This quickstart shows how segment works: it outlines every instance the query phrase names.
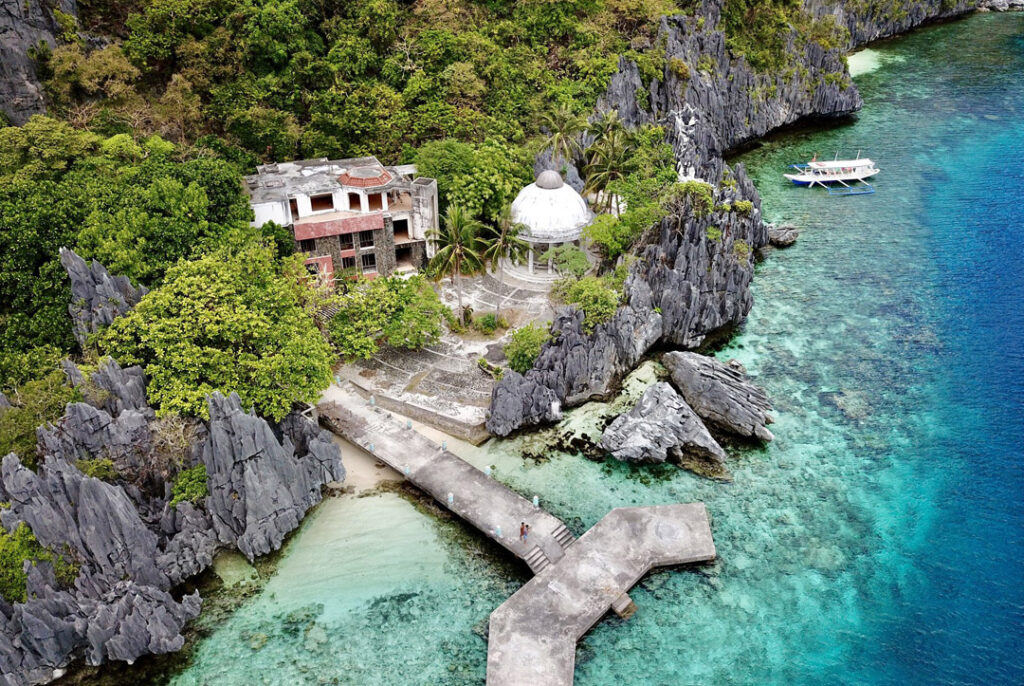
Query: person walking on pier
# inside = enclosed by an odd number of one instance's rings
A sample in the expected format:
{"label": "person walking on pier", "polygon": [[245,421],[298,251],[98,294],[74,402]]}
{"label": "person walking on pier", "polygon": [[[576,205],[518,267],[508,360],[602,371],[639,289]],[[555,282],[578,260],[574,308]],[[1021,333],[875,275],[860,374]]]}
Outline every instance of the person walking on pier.
{"label": "person walking on pier", "polygon": [[523,539],[524,543],[528,542],[528,538],[530,531],[530,526],[527,524],[525,527],[523,535]]}
{"label": "person walking on pier", "polygon": [[521,522],[520,529],[520,538],[524,543],[526,540],[526,527],[525,522]]}

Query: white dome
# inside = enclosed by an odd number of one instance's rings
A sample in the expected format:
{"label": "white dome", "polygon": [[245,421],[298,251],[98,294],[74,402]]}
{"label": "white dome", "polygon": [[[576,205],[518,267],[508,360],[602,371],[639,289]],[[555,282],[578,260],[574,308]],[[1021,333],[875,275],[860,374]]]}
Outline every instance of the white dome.
{"label": "white dome", "polygon": [[[556,172],[549,170],[539,174],[536,182],[527,186],[521,190],[512,204],[511,211],[513,221],[524,224],[528,230],[528,234],[521,237],[525,240],[535,242],[563,243],[577,240],[580,236],[582,229],[594,218],[585,200],[570,186],[561,182],[561,176]],[[558,176],[558,183],[555,183],[554,176]]]}

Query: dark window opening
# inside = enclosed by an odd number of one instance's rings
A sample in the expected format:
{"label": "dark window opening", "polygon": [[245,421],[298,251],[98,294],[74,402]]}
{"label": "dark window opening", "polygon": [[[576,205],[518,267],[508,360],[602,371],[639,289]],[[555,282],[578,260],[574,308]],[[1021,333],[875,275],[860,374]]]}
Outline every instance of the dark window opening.
{"label": "dark window opening", "polygon": [[369,194],[368,197],[368,207],[370,211],[379,211],[383,209],[383,205],[382,194]]}
{"label": "dark window opening", "polygon": [[368,231],[363,231],[359,232],[359,242],[361,247],[373,247],[374,245],[373,231],[372,230]]}
{"label": "dark window opening", "polygon": [[357,193],[353,193],[349,192],[348,195],[349,209],[352,211],[361,211],[361,204],[360,195]]}
{"label": "dark window opening", "polygon": [[315,239],[305,239],[300,241],[300,252],[312,253],[316,251]]}
{"label": "dark window opening", "polygon": [[411,240],[409,233],[408,219],[401,219],[393,221],[394,237],[394,241],[396,245],[402,244]]}
{"label": "dark window opening", "polygon": [[355,257],[343,257],[342,260],[342,270],[355,270]]}
{"label": "dark window opening", "polygon": [[349,250],[354,248],[353,234],[349,233],[350,234],[343,234],[339,235],[340,250]]}
{"label": "dark window opening", "polygon": [[310,200],[311,204],[311,210],[314,212],[334,210],[333,197],[331,194],[323,194],[325,195],[311,196]]}
{"label": "dark window opening", "polygon": [[293,221],[298,218],[299,214],[297,201],[294,197],[289,200],[289,206],[291,214]]}
{"label": "dark window opening", "polygon": [[368,253],[361,255],[361,261],[362,267],[364,271],[376,271],[376,257],[374,253]]}

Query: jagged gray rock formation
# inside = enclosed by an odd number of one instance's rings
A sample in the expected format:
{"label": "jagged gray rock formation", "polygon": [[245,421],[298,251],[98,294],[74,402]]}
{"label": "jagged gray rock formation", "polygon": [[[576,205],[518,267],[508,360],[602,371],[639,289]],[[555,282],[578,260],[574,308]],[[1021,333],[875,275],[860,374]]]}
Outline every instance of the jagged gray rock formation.
{"label": "jagged gray rock formation", "polygon": [[[616,110],[626,125],[661,124],[673,148],[681,180],[700,180],[714,186],[713,210],[700,215],[686,198],[676,205],[671,215],[650,230],[634,251],[640,257],[625,284],[624,304],[613,319],[585,335],[578,319],[566,314],[556,318],[551,331],[558,335],[544,347],[533,368],[524,375],[507,375],[494,387],[487,429],[502,437],[518,429],[558,419],[554,414],[535,411],[539,404],[529,397],[541,391],[545,405],[552,391],[563,409],[612,394],[624,375],[656,344],[695,349],[726,335],[743,321],[754,303],[750,292],[754,253],[769,243],[768,230],[761,217],[760,198],[741,164],[730,170],[723,155],[776,129],[803,119],[841,117],[857,111],[863,103],[838,50],[826,50],[814,42],[801,47],[789,40],[796,67],[781,74],[757,73],[742,59],[732,59],[719,29],[721,0],[704,0],[691,16],[663,17],[658,40],[664,42],[667,59],[663,77],[645,84],[635,64],[623,58],[598,106],[598,111]],[[897,6],[892,13],[901,17],[874,16],[873,3],[863,3],[858,14],[838,0],[808,0],[808,8],[819,16],[835,13],[842,25],[852,25],[852,44],[908,29],[926,21],[969,11],[976,3],[964,0],[911,2],[905,17]],[[746,214],[719,210],[738,201],[749,201],[753,208]],[[686,63],[686,70],[672,68],[674,61]]]}
{"label": "jagged gray rock formation", "polygon": [[932,21],[960,16],[986,4],[977,0],[896,0],[886,4],[867,2],[848,2],[841,0],[803,0],[804,7],[814,16],[819,17],[830,15],[834,16],[838,24],[847,28],[850,33],[850,48],[879,39],[893,36]]}
{"label": "jagged gray rock formation", "polygon": [[784,248],[792,246],[799,237],[799,230],[795,227],[791,225],[785,225],[777,227],[769,225],[768,227],[769,241],[772,246],[779,248]]}
{"label": "jagged gray rock formation", "polygon": [[617,459],[632,462],[663,462],[671,456],[682,465],[704,474],[717,475],[724,473],[725,452],[681,396],[667,383],[659,382],[647,389],[632,410],[619,416],[604,430],[600,445]]}
{"label": "jagged gray rock formation", "polygon": [[8,684],[39,683],[51,679],[55,670],[82,656],[92,665],[110,659],[133,661],[142,655],[180,650],[184,640],[180,630],[199,613],[200,601],[197,593],[177,601],[170,595],[171,580],[157,565],[158,538],[146,525],[121,487],[88,477],[59,457],[47,456],[36,474],[22,465],[14,454],[4,457],[0,474],[0,498],[11,506],[0,514],[3,526],[10,531],[22,521],[29,525],[40,543],[56,551],[68,551],[81,569],[72,589],[60,589],[48,564],[30,569],[27,602],[11,605],[0,601],[0,677]]}
{"label": "jagged gray rock formation", "polygon": [[533,166],[534,178],[542,172],[549,169],[557,171],[560,173],[565,169],[564,178],[566,183],[579,193],[582,193],[584,186],[584,182],[580,175],[576,164],[572,161],[566,161],[560,155],[555,157],[550,148],[545,148],[536,155]]}
{"label": "jagged gray rock formation", "polygon": [[[198,593],[176,601],[170,592],[177,584],[209,567],[218,548],[234,544],[251,558],[276,549],[320,498],[324,483],[345,478],[339,451],[326,432],[295,412],[276,425],[242,411],[238,397],[211,396],[209,427],[197,421],[179,427],[192,443],[168,458],[161,446],[166,425],[145,402],[144,378],[139,368],[123,368],[108,359],[87,379],[72,363],[65,366],[70,381],[82,387],[87,402],[69,404],[65,416],[37,432],[43,457],[38,474],[29,470],[13,455],[4,458],[0,472],[0,500],[11,504],[0,513],[0,523],[9,530],[25,521],[42,545],[56,551],[68,551],[82,568],[72,588],[60,588],[48,564],[30,568],[27,602],[12,605],[0,600],[0,684],[40,683],[51,679],[54,671],[81,657],[92,664],[178,650],[183,645],[182,629],[200,610]],[[209,496],[198,507],[186,502],[170,508],[171,481],[178,471],[198,461],[207,465]],[[86,476],[74,466],[79,459],[110,458],[121,476],[115,484]]]}
{"label": "jagged gray rock formation", "polygon": [[73,321],[74,334],[80,345],[85,346],[88,337],[100,329],[111,324],[116,317],[134,307],[148,291],[144,286],[134,287],[126,276],[112,277],[104,266],[94,260],[91,267],[71,249],[60,248],[60,260],[71,280],[72,299],[68,309]]}
{"label": "jagged gray rock formation", "polygon": [[[216,392],[208,398],[209,417],[209,434],[200,451],[200,459],[206,465],[209,491],[206,504],[220,542],[235,546],[251,560],[279,548],[286,534],[296,528],[307,510],[321,500],[321,487],[325,482],[342,480],[345,475],[336,446],[306,419],[300,418],[280,427],[285,433],[280,443],[266,421],[242,410],[240,398],[234,392],[227,398]],[[306,444],[308,452],[301,460],[296,456],[289,430]],[[301,421],[310,426],[308,431],[300,425]]]}
{"label": "jagged gray rock formation", "polygon": [[0,110],[15,124],[23,124],[31,115],[45,112],[43,92],[37,76],[34,63],[28,52],[42,41],[53,47],[58,29],[51,10],[58,9],[66,14],[77,16],[77,6],[75,0],[57,0],[53,2],[24,2],[20,0],[0,0]]}
{"label": "jagged gray rock formation", "polygon": [[670,352],[662,356],[662,364],[669,370],[673,383],[686,401],[699,417],[718,429],[744,437],[770,441],[774,438],[766,426],[774,421],[769,412],[771,407],[764,390],[749,381],[741,367],[733,364],[725,365],[710,357],[691,352]]}

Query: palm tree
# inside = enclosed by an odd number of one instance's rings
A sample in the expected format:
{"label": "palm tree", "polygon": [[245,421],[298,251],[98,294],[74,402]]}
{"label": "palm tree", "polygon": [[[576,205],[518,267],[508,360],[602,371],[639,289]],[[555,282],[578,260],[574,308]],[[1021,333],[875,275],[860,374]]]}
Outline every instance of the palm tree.
{"label": "palm tree", "polygon": [[579,135],[586,129],[586,122],[584,118],[574,112],[570,106],[563,104],[544,116],[542,124],[550,132],[546,141],[546,146],[551,148],[553,157],[560,157],[567,163],[572,163],[581,150]]}
{"label": "palm tree", "polygon": [[461,277],[464,271],[472,272],[482,268],[479,233],[483,225],[460,206],[451,203],[447,209],[444,218],[444,229],[440,231],[432,229],[427,232],[427,238],[435,243],[437,251],[428,266],[438,279],[449,275],[456,287],[458,302],[460,323],[465,324]]}
{"label": "palm tree", "polygon": [[590,149],[590,160],[586,168],[586,180],[584,192],[605,193],[606,209],[611,209],[611,194],[607,193],[607,188],[613,181],[624,178],[631,169],[632,161],[630,154],[633,147],[632,139],[624,129],[610,129]]}
{"label": "palm tree", "polygon": [[[485,249],[482,256],[491,262],[491,269],[497,263],[499,274],[499,280],[503,282],[504,268],[504,258],[518,264],[532,247],[519,236],[526,231],[527,227],[523,224],[513,221],[510,206],[506,205],[499,216],[495,227],[491,227],[489,231],[490,235],[485,240]],[[496,307],[496,317],[500,317],[501,300],[499,297]]]}
{"label": "palm tree", "polygon": [[624,126],[617,110],[612,109],[605,112],[597,119],[589,125],[587,131],[594,139],[595,143],[603,140],[614,131],[621,131]]}

